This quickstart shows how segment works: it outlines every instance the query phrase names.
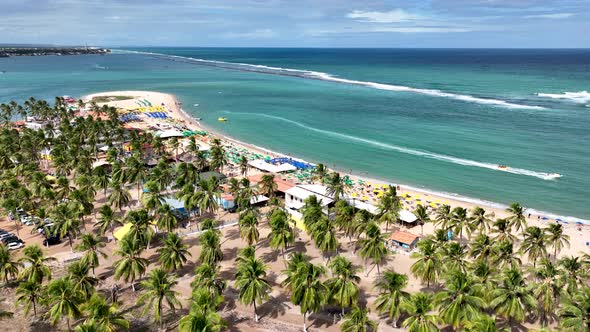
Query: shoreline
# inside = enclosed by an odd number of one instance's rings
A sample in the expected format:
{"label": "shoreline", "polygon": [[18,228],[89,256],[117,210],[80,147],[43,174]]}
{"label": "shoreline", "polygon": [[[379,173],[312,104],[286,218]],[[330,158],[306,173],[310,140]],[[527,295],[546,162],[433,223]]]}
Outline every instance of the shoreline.
{"label": "shoreline", "polygon": [[[465,196],[455,193],[441,192],[427,188],[404,184],[399,182],[395,184],[391,181],[358,174],[340,169],[328,167],[326,162],[325,165],[331,171],[335,171],[355,179],[359,179],[369,183],[392,185],[400,187],[398,195],[403,195],[408,194],[413,197],[422,196],[429,199],[442,201],[446,204],[448,203],[451,207],[462,206],[468,209],[478,206],[485,208],[488,212],[492,212],[497,217],[504,217],[508,215],[505,210],[509,205],[472,197]],[[92,94],[81,97],[87,99],[93,96],[99,95],[118,94],[122,95],[132,93],[153,94],[160,95],[169,100],[171,105],[167,105],[172,113],[172,117],[183,122],[192,129],[205,130],[213,136],[219,137],[223,140],[260,154],[268,154],[280,157],[288,157],[310,163],[310,162],[302,158],[249,143],[237,139],[220,132],[195,119],[192,115],[182,108],[183,103],[181,103],[176,95],[165,93],[142,91],[112,91]],[[580,223],[586,225],[590,225],[590,220],[585,219],[572,216],[561,215],[545,211],[538,210],[524,206],[526,214],[530,214],[528,221],[546,223],[552,221],[563,222],[565,226]]]}

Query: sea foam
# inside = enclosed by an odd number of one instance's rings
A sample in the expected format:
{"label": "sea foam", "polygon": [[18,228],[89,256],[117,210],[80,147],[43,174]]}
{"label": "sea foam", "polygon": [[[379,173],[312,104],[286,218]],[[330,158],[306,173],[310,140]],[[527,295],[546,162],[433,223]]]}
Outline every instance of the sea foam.
{"label": "sea foam", "polygon": [[299,77],[304,78],[361,86],[382,90],[400,92],[414,93],[457,100],[467,102],[500,107],[536,110],[541,110],[546,108],[540,106],[517,104],[502,100],[486,98],[482,98],[469,95],[458,94],[446,92],[435,89],[425,89],[367,81],[361,81],[337,77],[327,73],[315,71],[286,68],[252,64],[211,60],[149,52],[119,50],[122,52],[148,55],[168,58],[176,61],[189,62],[229,69],[239,70],[278,75]]}
{"label": "sea foam", "polygon": [[584,91],[578,92],[566,92],[558,94],[544,93],[537,93],[536,95],[540,97],[555,99],[564,100],[576,103],[584,104],[590,102],[590,92]]}
{"label": "sea foam", "polygon": [[465,166],[469,166],[483,168],[515,174],[530,176],[545,180],[552,180],[561,177],[561,174],[534,171],[520,168],[500,168],[499,164],[488,163],[450,156],[426,151],[413,149],[369,139],[322,129],[312,127],[296,121],[277,116],[260,113],[234,112],[227,111],[224,113],[264,117],[289,123],[295,126],[329,136],[370,145],[388,150],[396,151],[402,153],[418,156],[456,164]]}

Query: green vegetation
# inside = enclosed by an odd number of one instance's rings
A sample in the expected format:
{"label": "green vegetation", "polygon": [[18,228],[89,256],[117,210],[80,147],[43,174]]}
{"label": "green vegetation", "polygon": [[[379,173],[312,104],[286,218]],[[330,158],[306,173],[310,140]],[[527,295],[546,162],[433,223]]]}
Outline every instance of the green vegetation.
{"label": "green vegetation", "polygon": [[99,103],[107,103],[113,101],[118,101],[134,99],[136,97],[130,96],[120,96],[117,95],[113,96],[96,96],[91,99],[90,102]]}

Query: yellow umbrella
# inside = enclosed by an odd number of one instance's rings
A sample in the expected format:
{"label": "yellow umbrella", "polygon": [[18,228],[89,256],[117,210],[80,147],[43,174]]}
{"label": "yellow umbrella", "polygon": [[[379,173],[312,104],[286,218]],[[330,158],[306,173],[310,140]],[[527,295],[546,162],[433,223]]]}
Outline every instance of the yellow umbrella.
{"label": "yellow umbrella", "polygon": [[368,199],[368,197],[367,196],[363,196],[362,199],[363,201],[367,201]]}
{"label": "yellow umbrella", "polygon": [[351,196],[353,197],[357,197],[358,196],[357,193],[352,193]]}

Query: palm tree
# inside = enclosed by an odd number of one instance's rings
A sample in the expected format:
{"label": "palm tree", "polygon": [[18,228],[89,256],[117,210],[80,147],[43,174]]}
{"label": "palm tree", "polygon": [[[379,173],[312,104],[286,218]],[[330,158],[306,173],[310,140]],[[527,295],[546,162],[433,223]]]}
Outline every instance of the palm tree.
{"label": "palm tree", "polygon": [[169,204],[164,204],[157,210],[158,216],[157,221],[157,225],[158,229],[167,231],[168,233],[173,232],[176,227],[177,227],[178,221],[174,211]]}
{"label": "palm tree", "polygon": [[545,233],[547,234],[546,239],[546,244],[554,248],[554,260],[557,260],[557,255],[563,248],[565,246],[569,247],[570,245],[569,239],[570,239],[569,235],[565,234],[563,230],[563,226],[558,223],[549,223],[545,229]]}
{"label": "palm tree", "polygon": [[430,221],[430,218],[426,209],[423,205],[419,204],[418,204],[414,212],[414,214],[417,218],[417,222],[421,227],[421,235],[423,235],[423,228],[424,224]]}
{"label": "palm tree", "polygon": [[195,276],[190,286],[194,289],[202,288],[207,290],[211,294],[221,295],[221,294],[225,289],[227,285],[226,280],[219,276],[219,266],[215,265],[211,265],[204,263],[195,268],[194,274]]}
{"label": "palm tree", "polygon": [[585,286],[569,298],[567,302],[559,312],[559,317],[561,318],[560,325],[565,328],[574,331],[588,331],[590,328],[590,287]]}
{"label": "palm tree", "polygon": [[442,259],[439,252],[434,245],[433,241],[429,239],[423,239],[417,243],[418,252],[412,253],[411,258],[416,260],[411,267],[411,271],[414,276],[420,279],[422,283],[426,282],[429,289],[431,283],[436,283],[442,270]]}
{"label": "palm tree", "polygon": [[554,308],[558,307],[564,284],[564,280],[560,276],[558,268],[547,258],[543,258],[538,268],[534,268],[532,272],[537,282],[533,283],[533,296],[538,300],[542,315],[541,318],[541,323],[544,325],[552,320],[552,313]]}
{"label": "palm tree", "polygon": [[245,156],[241,156],[240,160],[239,161],[239,166],[241,175],[245,177],[246,176],[247,176],[249,166],[248,165],[248,160]]}
{"label": "palm tree", "polygon": [[510,223],[507,219],[498,219],[493,223],[493,227],[490,233],[495,233],[497,234],[494,239],[497,241],[504,241],[515,242],[516,236],[512,234],[512,227]]}
{"label": "palm tree", "polygon": [[35,281],[30,281],[26,280],[21,282],[18,287],[16,291],[17,298],[16,299],[17,303],[24,304],[25,315],[29,315],[28,314],[32,305],[35,318],[37,315],[37,304],[44,299],[44,294],[43,289],[41,284]]}
{"label": "palm tree", "polygon": [[518,203],[513,203],[505,210],[511,214],[512,215],[508,218],[511,226],[515,228],[516,232],[522,229],[524,230],[527,226],[527,224],[526,219],[524,213],[525,208]]}
{"label": "palm tree", "polygon": [[441,228],[446,231],[450,228],[450,225],[452,217],[452,211],[450,205],[442,204],[444,205],[441,205],[436,209],[435,214],[436,226]]}
{"label": "palm tree", "polygon": [[318,182],[323,183],[328,174],[328,169],[322,164],[320,163],[315,166],[315,167],[312,171],[313,176],[313,180],[320,181]]}
{"label": "palm tree", "polygon": [[20,258],[19,262],[24,264],[25,268],[21,272],[20,279],[25,279],[29,281],[33,281],[41,284],[44,279],[51,280],[51,269],[45,264],[48,262],[56,260],[52,257],[45,257],[43,251],[39,246],[35,245],[29,245],[23,249],[24,257]]}
{"label": "palm tree", "polygon": [[192,305],[189,313],[181,318],[179,322],[179,332],[221,332],[227,325],[218,313],[207,310],[200,306],[196,305]]}
{"label": "palm tree", "polygon": [[336,172],[332,172],[329,176],[325,178],[326,186],[326,191],[328,195],[333,197],[335,202],[341,199],[341,195],[345,194],[349,186],[346,182],[344,178],[340,176],[340,173]]}
{"label": "palm tree", "polygon": [[482,208],[476,205],[471,212],[470,221],[470,228],[472,231],[477,229],[480,234],[486,233],[490,228],[491,220],[494,216],[493,212],[489,214]]}
{"label": "palm tree", "polygon": [[80,306],[83,301],[82,294],[74,288],[72,281],[66,277],[61,277],[63,278],[56,279],[50,282],[47,287],[47,303],[50,308],[47,314],[49,316],[51,324],[55,325],[57,322],[65,316],[68,329],[69,332],[71,330],[70,319],[74,319],[81,316]]}
{"label": "palm tree", "polygon": [[139,210],[130,210],[124,220],[131,224],[129,231],[125,236],[130,238],[135,242],[143,246],[147,246],[149,250],[149,244],[155,232],[151,226],[152,219],[146,210],[143,209]]}
{"label": "palm tree", "polygon": [[11,253],[7,246],[0,242],[0,275],[4,280],[5,284],[8,283],[9,278],[15,278],[18,274],[19,269],[23,265],[17,261],[14,261]]}
{"label": "palm tree", "polygon": [[325,271],[323,267],[309,263],[306,257],[300,257],[290,262],[286,271],[287,277],[282,283],[291,291],[291,300],[294,305],[299,305],[303,319],[303,331],[307,331],[306,319],[308,315],[321,309],[327,301],[328,295],[328,287],[319,279],[324,275]]}
{"label": "palm tree", "polygon": [[532,295],[531,291],[522,275],[520,271],[516,269],[510,269],[503,273],[501,281],[491,293],[492,300],[489,305],[501,316],[508,319],[511,327],[514,320],[521,323],[525,318],[526,314],[536,308],[536,300]]}
{"label": "palm tree", "polygon": [[208,180],[201,179],[198,184],[200,190],[195,192],[195,199],[198,203],[198,206],[201,212],[205,212],[213,215],[217,210],[219,206],[218,202],[219,196],[219,183],[217,177],[212,177]]}
{"label": "palm tree", "polygon": [[108,229],[109,231],[110,229],[111,235],[114,233],[114,227],[121,224],[120,220],[116,217],[113,211],[109,205],[104,205],[99,208],[99,215],[98,222],[95,223],[95,227],[99,229],[99,234],[104,235]]}
{"label": "palm tree", "polygon": [[168,272],[177,270],[181,268],[185,264],[188,259],[187,256],[192,256],[188,250],[188,245],[182,243],[181,238],[175,233],[168,233],[167,237],[162,248],[157,249],[159,256],[159,260],[163,269]]}
{"label": "palm tree", "polygon": [[131,197],[128,190],[123,187],[119,181],[113,180],[110,184],[111,192],[108,197],[108,204],[117,208],[121,211],[123,207],[128,205],[130,201]]}
{"label": "palm tree", "polygon": [[111,332],[116,332],[120,330],[128,330],[130,326],[129,322],[119,310],[117,304],[109,304],[104,297],[96,293],[82,306],[82,310],[87,314],[87,317],[84,324],[94,325],[98,331]]}
{"label": "palm tree", "polygon": [[508,240],[503,240],[493,245],[493,253],[492,260],[494,264],[502,268],[507,266],[511,268],[516,268],[522,264],[521,260],[518,256],[513,247],[513,243]]}
{"label": "palm tree", "polygon": [[177,282],[174,276],[170,275],[164,270],[158,268],[151,271],[148,279],[141,282],[141,286],[146,291],[139,297],[139,302],[143,303],[147,302],[144,312],[145,315],[152,307],[154,311],[154,320],[161,325],[162,321],[162,312],[164,301],[165,301],[169,308],[174,312],[177,306],[181,308],[181,305],[177,298],[178,293],[173,289]]}
{"label": "palm tree", "polygon": [[257,243],[259,239],[258,222],[257,216],[253,213],[245,213],[241,214],[239,219],[240,237],[250,246]]}
{"label": "palm tree", "polygon": [[542,229],[536,226],[529,226],[523,231],[524,238],[521,244],[520,252],[528,254],[528,260],[532,262],[535,267],[536,263],[539,258],[543,258],[547,256],[546,243],[546,236]]}
{"label": "palm tree", "polygon": [[472,258],[484,260],[488,258],[492,255],[493,251],[493,241],[486,233],[481,233],[475,237],[473,241],[471,241],[471,246],[469,254]]}
{"label": "palm tree", "polygon": [[455,207],[452,211],[452,217],[451,221],[452,227],[456,233],[460,233],[460,241],[463,241],[463,232],[464,228],[468,232],[470,231],[468,222],[467,209],[460,207]]}
{"label": "palm tree", "polygon": [[485,307],[485,300],[478,295],[482,293],[482,287],[475,282],[473,278],[464,272],[456,270],[451,272],[447,278],[445,290],[440,291],[435,295],[434,300],[438,307],[440,317],[448,324],[457,329],[469,322],[477,318]]}
{"label": "palm tree", "polygon": [[240,302],[246,305],[253,305],[254,311],[255,322],[258,322],[258,317],[256,309],[256,302],[261,303],[263,301],[268,299],[268,294],[271,287],[265,279],[267,266],[262,262],[254,258],[240,263],[237,268],[235,285],[239,290],[238,299],[239,297]]}
{"label": "palm tree", "polygon": [[139,160],[136,156],[132,156],[127,159],[126,163],[125,176],[125,180],[129,183],[136,183],[137,188],[137,192],[138,202],[139,203],[141,184],[146,180],[148,175],[148,171],[144,163]]}
{"label": "palm tree", "polygon": [[77,261],[68,266],[68,274],[71,281],[76,292],[80,293],[84,300],[89,299],[92,294],[95,290],[94,288],[98,281],[97,279],[88,275],[90,270],[90,266],[88,262],[82,261]]}
{"label": "palm tree", "polygon": [[289,216],[284,210],[280,209],[275,209],[268,221],[271,230],[268,236],[269,242],[269,246],[273,249],[280,249],[283,254],[287,250],[289,246],[295,242],[295,235],[293,229],[289,223]]}
{"label": "palm tree", "polygon": [[223,259],[223,253],[220,247],[220,241],[219,236],[215,230],[209,229],[201,234],[199,237],[199,242],[201,245],[201,251],[199,257],[199,261],[203,264],[208,264],[214,266]]}
{"label": "palm tree", "polygon": [[453,241],[446,244],[446,245],[441,248],[441,254],[445,261],[445,265],[444,270],[448,271],[459,270],[465,272],[466,270],[467,262],[465,258],[466,254],[467,254],[465,250],[466,247],[457,242]]}
{"label": "palm tree", "polygon": [[87,262],[92,269],[93,275],[95,275],[95,269],[99,264],[99,255],[106,259],[108,255],[99,249],[107,245],[99,239],[98,236],[94,236],[93,234],[87,233],[82,235],[80,243],[76,246],[76,250],[85,251],[82,261]]}
{"label": "palm tree", "polygon": [[402,302],[402,307],[405,313],[406,312],[408,317],[403,321],[402,326],[406,328],[408,332],[434,332],[439,331],[437,324],[440,320],[438,316],[432,313],[433,309],[433,299],[431,295],[427,293],[416,293],[411,295],[407,301]]}
{"label": "palm tree", "polygon": [[376,332],[378,329],[378,323],[369,319],[367,309],[363,309],[359,307],[355,307],[346,317],[341,326],[341,332]]}
{"label": "palm tree", "polygon": [[402,303],[408,299],[410,295],[409,293],[403,290],[408,284],[408,278],[406,275],[397,273],[391,269],[385,271],[374,283],[375,288],[380,292],[374,304],[378,312],[382,314],[386,313],[388,318],[392,320],[395,328],[397,328],[397,322],[402,312]]}
{"label": "palm tree", "polygon": [[[385,246],[385,240],[379,228],[375,223],[371,222],[367,226],[365,233],[367,237],[360,241],[361,248],[359,254],[366,260],[370,258],[375,267],[376,265],[378,274],[380,274],[379,268],[379,264],[380,264],[387,260],[388,252]],[[368,270],[367,275],[371,272]]]}
{"label": "palm tree", "polygon": [[566,256],[558,260],[558,265],[563,268],[561,273],[567,284],[567,290],[570,295],[575,293],[578,288],[587,277],[587,274],[579,257],[570,256]]}
{"label": "palm tree", "polygon": [[466,332],[511,332],[505,328],[501,328],[497,327],[495,317],[491,317],[485,314],[480,314],[477,318],[466,323],[464,330]]}
{"label": "palm tree", "polygon": [[274,174],[264,174],[261,179],[260,184],[259,182],[260,188],[260,193],[267,196],[267,197],[272,198],[274,197],[278,187],[276,182],[274,180]]}
{"label": "palm tree", "polygon": [[131,282],[132,289],[135,291],[134,283],[136,279],[144,275],[149,264],[149,261],[141,256],[144,247],[139,243],[126,236],[119,243],[119,248],[115,253],[122,257],[114,263],[115,271],[114,276],[116,280],[123,278],[127,282]]}
{"label": "palm tree", "polygon": [[360,268],[355,266],[346,258],[342,256],[336,256],[328,265],[332,273],[332,278],[326,280],[325,284],[329,291],[329,299],[339,305],[342,310],[342,315],[344,315],[344,309],[354,307],[357,305],[357,301],[360,291],[358,284],[360,282],[360,278],[357,274],[360,270]]}
{"label": "palm tree", "polygon": [[55,224],[52,230],[53,235],[59,234],[62,238],[67,236],[71,250],[73,251],[73,246],[72,237],[77,236],[80,232],[80,220],[76,219],[74,214],[73,205],[66,203],[61,203],[53,208],[50,214]]}

